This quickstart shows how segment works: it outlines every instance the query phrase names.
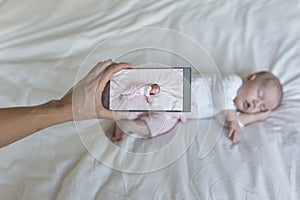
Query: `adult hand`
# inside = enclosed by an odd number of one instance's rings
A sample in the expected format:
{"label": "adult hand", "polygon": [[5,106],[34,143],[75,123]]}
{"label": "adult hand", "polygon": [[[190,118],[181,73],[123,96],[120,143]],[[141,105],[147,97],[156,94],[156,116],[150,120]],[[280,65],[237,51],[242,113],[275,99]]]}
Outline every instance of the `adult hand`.
{"label": "adult hand", "polygon": [[58,101],[59,103],[66,111],[73,120],[82,120],[96,118],[113,119],[115,120],[129,118],[129,112],[116,112],[106,109],[103,105],[101,100],[102,94],[106,85],[113,75],[114,74],[123,69],[130,67],[130,63],[113,63],[111,59],[103,62],[99,62],[91,71],[72,88]]}
{"label": "adult hand", "polygon": [[130,66],[130,64],[126,63],[115,64],[110,60],[98,63],[89,73],[72,88],[59,100],[52,100],[46,103],[34,106],[22,107],[0,108],[0,148],[30,135],[40,130],[53,125],[73,120],[80,120],[96,118],[116,119],[114,120],[130,117],[128,112],[113,112],[104,108],[101,101],[101,96],[108,81],[112,78],[113,74]]}

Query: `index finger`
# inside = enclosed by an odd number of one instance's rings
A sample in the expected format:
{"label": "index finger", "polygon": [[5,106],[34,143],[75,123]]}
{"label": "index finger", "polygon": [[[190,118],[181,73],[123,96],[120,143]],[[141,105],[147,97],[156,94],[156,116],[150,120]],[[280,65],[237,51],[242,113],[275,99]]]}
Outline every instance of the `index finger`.
{"label": "index finger", "polygon": [[107,83],[112,77],[114,74],[118,72],[131,66],[131,64],[123,62],[118,64],[113,64],[107,67],[104,71],[102,75],[101,75],[99,87],[101,93],[102,92]]}
{"label": "index finger", "polygon": [[233,139],[232,140],[234,144],[238,143],[240,139],[240,135],[239,132],[235,132],[234,136],[233,134]]}
{"label": "index finger", "polygon": [[104,79],[102,80],[108,82],[111,78],[113,75],[114,74],[120,71],[129,67],[130,67],[131,64],[123,62],[122,63],[116,64],[115,63],[109,66],[108,67],[108,68],[104,70],[102,78]]}

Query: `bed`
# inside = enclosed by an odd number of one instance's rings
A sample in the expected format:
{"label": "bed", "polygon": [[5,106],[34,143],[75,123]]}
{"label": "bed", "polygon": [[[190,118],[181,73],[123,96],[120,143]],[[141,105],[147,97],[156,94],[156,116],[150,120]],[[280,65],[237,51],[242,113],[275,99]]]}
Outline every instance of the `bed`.
{"label": "bed", "polygon": [[103,132],[112,130],[113,122],[106,120],[92,120],[80,122],[71,122],[50,127],[6,147],[0,149],[0,199],[10,200],[15,199],[148,199],[257,200],[293,200],[300,199],[300,139],[299,135],[300,127],[299,115],[300,107],[300,61],[299,57],[300,25],[300,2],[295,0],[233,1],[217,0],[195,1],[127,1],[91,0],[81,1],[61,0],[45,1],[29,0],[25,2],[14,0],[0,0],[0,91],[0,107],[37,105],[52,99],[59,98],[95,64],[100,60],[111,58],[115,61],[128,61],[136,65],[154,62],[169,65],[192,65],[194,73],[238,74],[242,76],[256,71],[269,70],[279,77],[284,89],[284,96],[279,108],[274,111],[266,121],[253,124],[242,129],[242,139],[238,145],[233,145],[226,135],[226,131],[215,118],[181,123],[167,134],[151,139],[128,137],[120,144],[113,144],[106,139]]}

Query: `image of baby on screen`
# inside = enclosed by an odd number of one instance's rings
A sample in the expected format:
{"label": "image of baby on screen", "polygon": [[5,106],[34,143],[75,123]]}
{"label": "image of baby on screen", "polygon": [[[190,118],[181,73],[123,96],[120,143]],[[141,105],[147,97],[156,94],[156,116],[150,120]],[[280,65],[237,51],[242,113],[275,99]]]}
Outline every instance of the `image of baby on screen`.
{"label": "image of baby on screen", "polygon": [[147,103],[150,104],[151,104],[152,100],[152,97],[154,97],[158,95],[160,91],[160,87],[158,84],[150,83],[148,84],[132,85],[121,93],[119,97],[121,100],[124,99],[131,99],[140,96],[144,96]]}
{"label": "image of baby on screen", "polygon": [[132,111],[165,110],[171,110],[182,111],[184,103],[183,94],[183,89],[184,85],[183,78],[183,69],[181,68],[168,69],[150,68],[133,68],[120,71],[114,75],[110,82],[109,95],[109,109],[121,111]]}

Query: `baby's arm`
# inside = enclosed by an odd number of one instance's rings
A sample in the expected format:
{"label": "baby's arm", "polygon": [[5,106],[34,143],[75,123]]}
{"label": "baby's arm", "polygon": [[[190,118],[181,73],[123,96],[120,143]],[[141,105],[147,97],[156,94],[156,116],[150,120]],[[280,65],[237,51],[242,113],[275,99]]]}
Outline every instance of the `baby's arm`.
{"label": "baby's arm", "polygon": [[268,111],[251,114],[242,113],[237,116],[236,111],[232,110],[225,110],[224,113],[226,122],[227,122],[229,129],[228,135],[234,143],[237,143],[239,141],[240,137],[240,129],[238,121],[239,121],[245,126],[255,122],[262,121],[266,119],[267,119],[271,112],[272,111]]}
{"label": "baby's arm", "polygon": [[146,102],[149,104],[153,103],[152,102],[152,100],[150,96],[146,96],[145,94]]}
{"label": "baby's arm", "polygon": [[225,121],[226,121],[229,128],[228,137],[231,138],[231,139],[233,143],[237,143],[239,141],[240,137],[240,128],[238,122],[238,117],[235,110],[224,110],[223,112],[225,116]]}
{"label": "baby's arm", "polygon": [[247,125],[255,122],[262,121],[268,118],[271,112],[272,111],[264,111],[266,112],[262,112],[251,114],[241,113],[238,117],[239,121],[246,126]]}

